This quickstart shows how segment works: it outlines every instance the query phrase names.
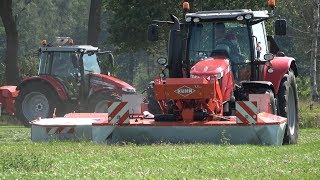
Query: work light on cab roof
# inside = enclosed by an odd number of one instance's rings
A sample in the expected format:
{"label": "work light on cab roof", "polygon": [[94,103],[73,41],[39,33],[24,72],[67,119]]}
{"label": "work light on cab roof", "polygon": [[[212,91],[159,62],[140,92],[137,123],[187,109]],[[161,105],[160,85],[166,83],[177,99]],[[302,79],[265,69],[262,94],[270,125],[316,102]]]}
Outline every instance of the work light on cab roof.
{"label": "work light on cab roof", "polygon": [[42,41],[42,45],[45,46],[53,46],[57,47],[58,46],[62,46],[66,44],[67,42],[70,46],[74,45],[74,42],[72,38],[68,37],[56,37],[55,40],[48,44],[46,39],[43,39]]}
{"label": "work light on cab roof", "polygon": [[277,6],[274,4],[276,4],[275,0],[268,0],[268,6],[272,8],[273,9]]}
{"label": "work light on cab roof", "polygon": [[189,2],[183,2],[183,10],[187,10],[185,11],[190,10],[190,7]]}

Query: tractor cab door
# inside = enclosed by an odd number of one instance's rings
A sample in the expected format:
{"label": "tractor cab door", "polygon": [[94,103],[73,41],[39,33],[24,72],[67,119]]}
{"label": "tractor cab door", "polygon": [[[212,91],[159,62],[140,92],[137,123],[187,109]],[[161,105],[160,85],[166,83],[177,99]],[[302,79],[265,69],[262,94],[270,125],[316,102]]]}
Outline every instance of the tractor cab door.
{"label": "tractor cab door", "polygon": [[90,86],[90,74],[100,74],[101,72],[100,66],[99,63],[97,54],[94,52],[91,52],[83,54],[82,58],[83,62],[84,78],[84,96],[88,96],[91,87]]}
{"label": "tractor cab door", "polygon": [[[264,60],[264,55],[269,52],[268,48],[268,44],[265,27],[264,21],[259,23],[255,24],[252,27],[253,37],[254,55],[255,60],[259,61]],[[262,78],[261,74],[263,73],[264,65],[259,65],[258,69],[256,70],[260,72],[257,72],[257,74],[259,74],[258,80],[263,80],[260,78]]]}
{"label": "tractor cab door", "polygon": [[79,98],[79,87],[77,86],[78,82],[78,78],[77,78],[79,71],[79,67],[78,63],[79,59],[79,55],[77,53],[73,52],[52,52],[52,60],[51,71],[51,75],[60,81],[64,86],[69,98],[75,100]]}

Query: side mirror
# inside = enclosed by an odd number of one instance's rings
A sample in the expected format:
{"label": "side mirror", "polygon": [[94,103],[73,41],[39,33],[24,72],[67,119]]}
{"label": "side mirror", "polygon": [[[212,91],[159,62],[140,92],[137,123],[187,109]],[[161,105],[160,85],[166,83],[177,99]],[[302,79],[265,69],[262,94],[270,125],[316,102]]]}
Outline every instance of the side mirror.
{"label": "side mirror", "polygon": [[280,36],[282,35],[286,35],[286,20],[284,19],[277,19],[274,24],[275,28],[275,33],[276,35],[280,35]]}
{"label": "side mirror", "polygon": [[113,69],[114,65],[114,57],[112,53],[108,53],[108,60],[111,68],[112,67]]}
{"label": "side mirror", "polygon": [[158,38],[159,34],[159,26],[156,24],[152,24],[148,26],[148,40],[151,41],[157,41],[159,37]]}

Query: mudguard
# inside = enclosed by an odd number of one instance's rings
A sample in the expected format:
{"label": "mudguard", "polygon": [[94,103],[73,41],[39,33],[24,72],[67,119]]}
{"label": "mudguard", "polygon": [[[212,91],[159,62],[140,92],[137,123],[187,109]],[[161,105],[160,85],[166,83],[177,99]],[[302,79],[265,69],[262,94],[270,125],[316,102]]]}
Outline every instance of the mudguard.
{"label": "mudguard", "polygon": [[274,87],[272,83],[273,82],[266,81],[242,81],[241,84],[244,88],[247,87],[263,87],[269,89],[271,89],[274,93],[275,91]]}
{"label": "mudguard", "polygon": [[4,108],[7,113],[11,115],[14,115],[15,111],[15,109],[14,105],[15,99],[18,95],[19,91],[16,90],[16,86],[1,86],[0,89],[0,99],[1,107]]}
{"label": "mudguard", "polygon": [[[271,81],[274,87],[275,95],[276,93],[277,95],[280,84],[280,83],[285,74],[291,69],[294,71],[295,76],[298,76],[298,74],[295,59],[291,57],[275,57],[271,62],[272,66],[271,67],[265,66],[263,72],[263,81]],[[268,70],[271,69],[273,70]]]}
{"label": "mudguard", "polygon": [[120,94],[115,91],[111,89],[105,88],[101,88],[97,90],[95,90],[91,89],[88,96],[88,100],[90,100],[90,99],[98,94],[102,93],[106,93],[110,94],[110,95],[115,97],[119,99],[121,99],[121,95],[123,94]]}
{"label": "mudguard", "polygon": [[24,78],[22,82],[17,86],[17,90],[19,90],[24,86],[32,82],[36,82],[38,81],[43,82],[48,84],[54,89],[58,96],[61,101],[65,101],[68,99],[67,94],[63,85],[57,80],[53,77],[48,75],[40,75],[42,76],[38,76],[28,77]]}

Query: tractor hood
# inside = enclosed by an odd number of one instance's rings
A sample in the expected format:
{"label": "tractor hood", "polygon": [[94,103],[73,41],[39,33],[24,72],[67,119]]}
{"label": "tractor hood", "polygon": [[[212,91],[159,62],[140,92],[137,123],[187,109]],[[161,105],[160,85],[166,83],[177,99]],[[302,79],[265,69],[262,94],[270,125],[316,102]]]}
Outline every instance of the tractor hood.
{"label": "tractor hood", "polygon": [[210,58],[203,60],[200,61],[193,66],[190,71],[191,76],[201,77],[202,76],[209,77],[213,75],[218,77],[219,80],[230,68],[229,60],[227,58],[221,57],[216,57],[214,58]]}
{"label": "tractor hood", "polygon": [[117,78],[111,76],[100,74],[91,74],[90,83],[94,85],[109,89],[114,89],[121,90],[125,93],[135,93],[136,91],[136,89],[127,83]]}

